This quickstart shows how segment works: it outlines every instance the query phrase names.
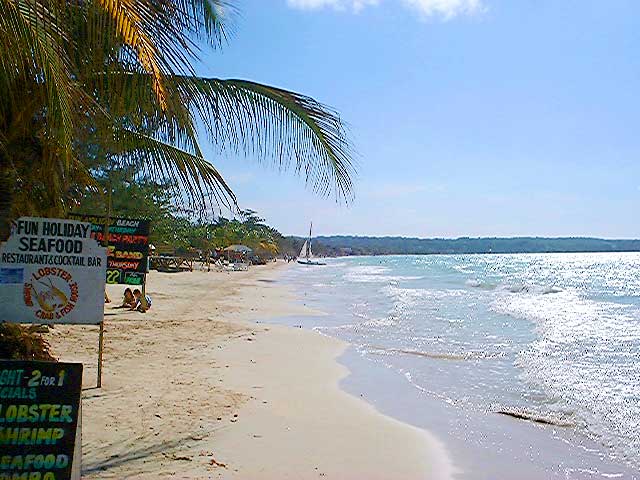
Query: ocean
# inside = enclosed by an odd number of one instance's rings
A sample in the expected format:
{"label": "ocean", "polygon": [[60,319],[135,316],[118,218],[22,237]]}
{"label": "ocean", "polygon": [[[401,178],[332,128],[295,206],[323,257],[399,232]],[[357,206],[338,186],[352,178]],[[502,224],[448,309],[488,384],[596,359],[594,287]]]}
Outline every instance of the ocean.
{"label": "ocean", "polygon": [[[465,469],[474,469],[479,461],[492,462],[487,475],[470,475],[466,478],[496,478],[503,470],[492,463],[510,455],[531,464],[530,478],[640,478],[640,253],[582,253],[574,254],[456,255],[358,257],[327,259],[327,266],[296,266],[286,271],[284,281],[293,285],[302,302],[327,314],[305,320],[303,326],[345,340],[353,346],[343,362],[355,372],[344,388],[367,397],[376,407],[401,419],[435,431],[453,451],[475,450],[475,455],[461,453]],[[366,381],[357,377],[357,371],[368,370]]]}

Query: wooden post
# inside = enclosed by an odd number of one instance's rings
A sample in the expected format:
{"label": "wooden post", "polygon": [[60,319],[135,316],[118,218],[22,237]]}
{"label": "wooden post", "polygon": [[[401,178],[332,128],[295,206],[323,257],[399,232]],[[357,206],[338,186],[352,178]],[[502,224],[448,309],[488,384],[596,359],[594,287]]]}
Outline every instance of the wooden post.
{"label": "wooden post", "polygon": [[148,308],[148,306],[146,298],[146,274],[144,274],[142,286],[141,295],[141,304],[145,312]]}
{"label": "wooden post", "polygon": [[[108,188],[107,205],[107,214],[105,224],[104,238],[107,251],[107,256],[108,258],[109,235],[109,226],[111,214],[111,195],[112,191],[111,180],[109,176]],[[105,302],[110,302],[106,289],[106,284],[105,287]]]}
{"label": "wooden post", "polygon": [[99,339],[98,362],[97,384],[97,388],[101,388],[102,378],[103,351],[104,337],[104,322],[100,322],[99,327],[100,327],[99,334]]}
{"label": "wooden post", "polygon": [[[97,388],[101,388],[102,380],[103,351],[104,339],[104,320],[100,322],[99,339],[97,383]],[[109,235],[109,226],[111,214],[112,202],[112,195],[111,172],[109,172],[107,207],[107,215],[105,223],[105,241],[107,252],[107,259],[108,257]],[[106,284],[105,286],[105,298],[106,296]]]}
{"label": "wooden post", "polygon": [[82,400],[80,397],[78,412],[78,416],[76,432],[74,454],[71,472],[71,480],[81,480],[82,462]]}

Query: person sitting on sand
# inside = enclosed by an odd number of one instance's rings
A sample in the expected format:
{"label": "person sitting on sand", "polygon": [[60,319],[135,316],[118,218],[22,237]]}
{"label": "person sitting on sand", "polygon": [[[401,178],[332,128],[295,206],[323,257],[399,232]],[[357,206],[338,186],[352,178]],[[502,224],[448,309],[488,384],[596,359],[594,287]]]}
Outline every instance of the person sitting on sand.
{"label": "person sitting on sand", "polygon": [[136,304],[136,299],[131,289],[127,287],[124,292],[123,302],[122,305],[113,308],[127,308],[129,309],[133,308]]}
{"label": "person sitting on sand", "polygon": [[135,305],[131,307],[131,310],[136,310],[142,313],[145,313],[151,307],[152,303],[151,297],[149,295],[145,295],[146,308],[143,304],[142,299],[142,292],[138,289],[133,290],[133,295],[135,299]]}

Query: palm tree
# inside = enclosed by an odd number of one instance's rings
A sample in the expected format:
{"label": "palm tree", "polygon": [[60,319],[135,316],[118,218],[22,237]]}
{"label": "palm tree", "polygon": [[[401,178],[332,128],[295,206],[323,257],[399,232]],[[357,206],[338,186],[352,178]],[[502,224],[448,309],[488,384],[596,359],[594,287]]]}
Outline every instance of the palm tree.
{"label": "palm tree", "polygon": [[196,77],[193,67],[203,44],[218,49],[227,39],[227,25],[235,7],[225,0],[0,0],[0,238],[7,235],[7,220],[22,214],[65,214],[81,189],[95,188],[94,173],[133,164],[146,177],[176,185],[188,204],[199,206],[210,204],[236,208],[236,197],[214,166],[203,155],[196,129],[203,124],[208,139],[217,149],[247,154],[259,159],[271,159],[278,168],[291,168],[319,193],[334,193],[339,200],[351,197],[353,166],[344,127],[337,113],[307,96],[250,81]]}

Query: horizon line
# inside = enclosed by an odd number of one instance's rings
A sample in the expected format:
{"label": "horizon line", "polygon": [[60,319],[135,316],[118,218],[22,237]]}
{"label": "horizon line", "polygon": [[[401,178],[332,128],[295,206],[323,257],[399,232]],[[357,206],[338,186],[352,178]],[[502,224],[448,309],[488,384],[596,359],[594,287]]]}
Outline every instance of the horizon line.
{"label": "horizon line", "polygon": [[[446,237],[425,237],[394,235],[371,235],[349,234],[319,234],[311,237],[314,238],[347,237],[377,239],[388,239],[393,238],[419,240],[449,240],[449,241],[466,239],[475,240],[505,240],[528,239],[555,240],[590,240],[613,241],[640,241],[640,238],[624,237],[612,237],[590,236],[583,235],[579,236],[545,236],[525,235],[503,236],[468,236]],[[307,238],[309,235],[285,234],[281,234],[285,237],[294,237]]]}

